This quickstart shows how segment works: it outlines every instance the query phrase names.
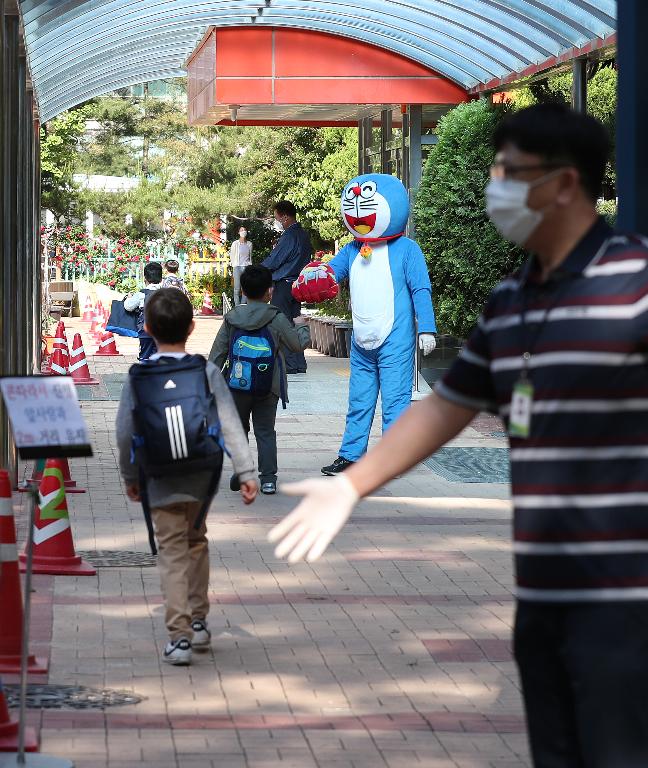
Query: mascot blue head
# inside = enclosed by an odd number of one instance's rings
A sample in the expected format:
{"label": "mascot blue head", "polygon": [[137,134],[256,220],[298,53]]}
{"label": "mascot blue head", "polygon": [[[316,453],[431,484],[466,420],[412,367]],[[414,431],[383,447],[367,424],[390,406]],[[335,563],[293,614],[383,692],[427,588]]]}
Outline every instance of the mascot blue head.
{"label": "mascot blue head", "polygon": [[409,199],[407,191],[400,180],[391,175],[374,173],[356,176],[344,188],[341,200],[341,210],[344,224],[357,240],[369,242],[397,237],[404,233],[409,213]]}

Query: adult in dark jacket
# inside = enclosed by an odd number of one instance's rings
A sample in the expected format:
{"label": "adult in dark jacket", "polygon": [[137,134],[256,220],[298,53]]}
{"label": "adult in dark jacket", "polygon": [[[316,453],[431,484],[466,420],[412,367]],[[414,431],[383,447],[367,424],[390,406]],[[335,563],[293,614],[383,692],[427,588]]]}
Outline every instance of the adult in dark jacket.
{"label": "adult in dark jacket", "polygon": [[[293,324],[293,319],[301,315],[301,304],[292,296],[291,289],[294,282],[303,268],[310,261],[313,252],[309,236],[296,219],[296,210],[293,203],[284,199],[274,205],[274,218],[283,230],[278,242],[269,255],[261,264],[272,271],[273,289],[272,302]],[[287,373],[306,373],[307,365],[303,351],[286,353]]]}

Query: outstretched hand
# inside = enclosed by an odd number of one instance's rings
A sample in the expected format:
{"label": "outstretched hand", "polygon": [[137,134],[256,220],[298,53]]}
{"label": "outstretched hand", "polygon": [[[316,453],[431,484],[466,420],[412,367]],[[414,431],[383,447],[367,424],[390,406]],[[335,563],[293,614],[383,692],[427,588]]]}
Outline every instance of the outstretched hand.
{"label": "outstretched hand", "polygon": [[286,557],[291,564],[304,559],[311,563],[320,557],[348,519],[359,498],[358,494],[351,482],[343,475],[339,475],[333,479],[311,479],[300,482],[282,485],[279,490],[287,495],[304,497],[298,506],[269,532],[268,540],[273,543],[278,542],[275,553],[278,558]]}

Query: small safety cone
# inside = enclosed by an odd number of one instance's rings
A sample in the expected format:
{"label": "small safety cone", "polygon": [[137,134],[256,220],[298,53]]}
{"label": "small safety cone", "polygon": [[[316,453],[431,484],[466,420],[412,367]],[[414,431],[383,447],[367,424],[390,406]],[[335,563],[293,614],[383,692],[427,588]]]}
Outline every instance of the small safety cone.
{"label": "small safety cone", "polygon": [[[2,681],[0,679],[0,752],[18,752],[18,722],[11,719],[9,713],[7,704],[2,685]],[[35,730],[31,727],[27,727],[24,734],[25,740],[25,751],[30,752],[35,752],[38,748],[38,742]]]}
{"label": "small safety cone", "polygon": [[216,313],[213,307],[211,296],[208,292],[205,292],[204,297],[203,304],[201,310],[201,315],[215,315]]}
{"label": "small safety cone", "polygon": [[[67,506],[64,483],[63,465],[61,459],[47,459],[39,491],[39,503],[36,509],[33,536],[34,541],[33,554],[33,573],[42,574],[88,576],[96,574],[96,570],[79,556],[75,552]],[[25,570],[26,554],[22,553],[19,558],[21,571]]]}
{"label": "small safety cone", "polygon": [[[18,486],[18,492],[25,492],[29,490],[31,486],[40,484],[42,480],[46,462],[46,459],[37,459],[34,466],[32,477]],[[86,493],[86,490],[77,486],[77,482],[71,478],[71,474],[69,466],[68,459],[64,457],[60,460],[61,462],[65,489],[67,494],[75,494]]]}
{"label": "small safety cone", "polygon": [[59,348],[54,351],[50,365],[50,371],[49,375],[59,375],[63,376],[68,375],[68,368],[69,360],[67,350],[62,350]]}
{"label": "small safety cone", "polygon": [[97,351],[95,352],[95,356],[122,356],[117,349],[115,338],[112,332],[106,331],[100,337]]}
{"label": "small safety cone", "polygon": [[55,333],[53,345],[53,351],[60,350],[66,353],[68,352],[68,347],[65,327],[62,319],[58,324]]}
{"label": "small safety cone", "polygon": [[89,333],[95,336],[101,333],[101,329],[105,322],[101,309],[97,306],[95,310],[94,315],[90,329]]}
{"label": "small safety cone", "polygon": [[92,377],[89,370],[85,353],[80,334],[76,332],[70,353],[68,370],[76,385],[96,385],[100,383],[98,379]]}
{"label": "small safety cone", "polygon": [[93,308],[91,300],[88,295],[86,302],[82,318],[82,321],[91,322],[93,318]]}
{"label": "small safety cone", "polygon": [[[20,673],[23,617],[23,607],[16,541],[16,533],[11,500],[11,487],[9,475],[6,470],[0,470],[0,645],[0,673]],[[36,658],[30,653],[27,660],[29,673],[46,673],[48,661]],[[2,734],[2,708],[0,702],[0,738]]]}

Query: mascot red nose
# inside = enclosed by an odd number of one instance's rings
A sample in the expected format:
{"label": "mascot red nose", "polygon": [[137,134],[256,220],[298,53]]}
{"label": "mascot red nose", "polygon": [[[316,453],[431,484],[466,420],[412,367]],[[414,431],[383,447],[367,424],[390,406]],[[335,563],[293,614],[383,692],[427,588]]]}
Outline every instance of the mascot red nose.
{"label": "mascot red nose", "polygon": [[319,303],[336,297],[339,290],[334,271],[325,263],[315,262],[310,262],[302,271],[292,286],[292,294],[298,301],[306,303]]}

